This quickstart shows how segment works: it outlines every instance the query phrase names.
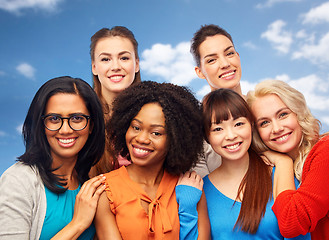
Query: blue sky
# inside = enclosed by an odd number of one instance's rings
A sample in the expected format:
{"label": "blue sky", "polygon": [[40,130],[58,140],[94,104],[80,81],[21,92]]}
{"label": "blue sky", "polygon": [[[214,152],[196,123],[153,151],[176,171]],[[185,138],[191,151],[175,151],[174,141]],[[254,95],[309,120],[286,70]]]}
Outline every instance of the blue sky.
{"label": "blue sky", "polygon": [[57,76],[68,75],[81,78],[92,84],[89,51],[90,38],[99,28],[123,25],[132,30],[139,43],[139,52],[141,63],[142,80],[166,81],[189,86],[200,100],[210,90],[205,80],[198,79],[194,71],[194,63],[189,51],[190,41],[195,31],[205,24],[217,24],[231,33],[237,50],[240,54],[242,66],[242,89],[244,93],[253,88],[256,83],[268,78],[284,80],[304,94],[313,114],[321,120],[323,126],[321,132],[329,131],[329,1],[310,0],[163,0],[115,1],[104,0],[0,0],[0,174],[13,163],[25,150],[21,133],[21,127],[31,101],[38,88],[46,81]]}

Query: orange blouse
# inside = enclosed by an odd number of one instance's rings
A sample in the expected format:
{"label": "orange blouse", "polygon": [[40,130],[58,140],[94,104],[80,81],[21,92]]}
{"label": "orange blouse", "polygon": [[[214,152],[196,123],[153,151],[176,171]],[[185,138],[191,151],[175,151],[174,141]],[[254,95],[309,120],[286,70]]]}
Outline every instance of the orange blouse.
{"label": "orange blouse", "polygon": [[[178,205],[176,200],[175,189],[178,179],[178,177],[171,175],[165,171],[157,191],[156,198],[152,200],[139,185],[139,184],[131,180],[124,165],[122,167],[106,174],[106,191],[111,209],[116,218],[117,225],[123,239],[125,240],[166,239],[170,240],[179,239],[179,232],[180,228],[178,212]],[[149,203],[149,213],[148,215],[141,205],[142,200]]]}

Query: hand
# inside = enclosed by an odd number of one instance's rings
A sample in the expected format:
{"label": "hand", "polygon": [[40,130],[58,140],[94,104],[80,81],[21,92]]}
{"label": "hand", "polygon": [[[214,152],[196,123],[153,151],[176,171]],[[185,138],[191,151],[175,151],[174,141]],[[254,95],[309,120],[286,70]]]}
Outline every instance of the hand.
{"label": "hand", "polygon": [[281,163],[293,161],[293,159],[292,159],[286,154],[281,153],[272,151],[266,151],[261,154],[261,157],[266,164],[272,166],[276,166]]}
{"label": "hand", "polygon": [[202,191],[203,185],[203,181],[201,177],[194,171],[190,172],[186,172],[185,174],[181,175],[178,181],[177,185],[185,185],[194,187]]}
{"label": "hand", "polygon": [[78,224],[84,230],[88,228],[91,224],[94,218],[96,211],[99,198],[101,194],[106,188],[105,183],[105,176],[101,174],[101,175],[95,177],[85,182],[82,186],[79,192],[76,197],[76,200],[74,208],[74,213],[72,223]]}

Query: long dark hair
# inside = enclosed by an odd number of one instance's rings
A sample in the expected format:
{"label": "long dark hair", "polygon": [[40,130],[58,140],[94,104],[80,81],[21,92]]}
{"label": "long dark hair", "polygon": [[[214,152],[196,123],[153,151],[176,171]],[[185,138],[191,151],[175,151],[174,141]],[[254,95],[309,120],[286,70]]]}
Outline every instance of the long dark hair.
{"label": "long dark hair", "polygon": [[[248,148],[249,157],[249,164],[248,169],[238,189],[236,200],[243,200],[238,218],[235,224],[234,229],[239,227],[242,231],[254,234],[256,233],[260,222],[264,215],[266,210],[266,206],[272,195],[272,181],[270,169],[262,160],[257,152],[250,147]],[[212,119],[219,123],[228,120],[231,115],[234,120],[240,117],[246,117],[252,126],[254,122],[254,117],[247,103],[239,94],[232,90],[223,88],[214,91],[205,96],[203,103],[203,120],[205,139],[208,141]],[[238,198],[243,194],[243,199]],[[212,118],[214,114],[214,119]]]}
{"label": "long dark hair", "polygon": [[45,134],[45,127],[42,118],[45,112],[46,106],[49,98],[56,94],[61,93],[75,94],[80,96],[84,101],[87,108],[90,114],[90,123],[92,127],[92,131],[89,136],[87,142],[78,154],[78,159],[75,166],[79,182],[82,183],[89,179],[88,174],[92,165],[96,164],[102,155],[104,150],[105,140],[105,131],[102,107],[94,90],[82,79],[65,76],[52,79],[43,84],[34,97],[30,106],[25,120],[23,126],[23,135],[26,148],[24,154],[18,158],[19,161],[31,166],[36,166],[43,182],[47,188],[56,193],[64,192],[66,189],[60,186],[66,186],[66,180],[61,177],[53,173],[52,164],[52,159],[50,147]]}

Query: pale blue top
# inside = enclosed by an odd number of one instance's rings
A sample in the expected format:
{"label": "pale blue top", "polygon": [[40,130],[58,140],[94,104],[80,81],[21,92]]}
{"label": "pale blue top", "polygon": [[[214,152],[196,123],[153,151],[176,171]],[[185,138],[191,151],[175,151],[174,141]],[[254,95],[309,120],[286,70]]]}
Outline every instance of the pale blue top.
{"label": "pale blue top", "polygon": [[[212,239],[231,240],[238,239],[242,239],[246,240],[251,239],[256,240],[260,239],[267,240],[273,239],[278,240],[284,239],[280,233],[276,217],[271,208],[272,208],[274,202],[272,198],[267,205],[265,214],[260,223],[256,234],[251,234],[241,231],[237,227],[235,231],[233,229],[239,214],[241,207],[241,202],[236,202],[232,199],[227,197],[218,190],[212,183],[207,176],[203,178],[204,182],[204,186],[203,186],[207,202],[208,211],[211,228],[211,235]],[[310,234],[304,235],[306,236],[300,235],[299,237],[291,238],[294,239],[303,240],[310,239]],[[296,188],[299,183],[295,180]],[[274,174],[274,168],[273,170],[273,176]]]}
{"label": "pale blue top", "polygon": [[[45,185],[45,189],[47,204],[46,214],[44,222],[41,233],[40,240],[49,240],[68,224],[73,218],[74,208],[76,196],[80,190],[81,186],[74,190],[66,190],[63,194],[58,194],[51,192]],[[93,224],[87,229],[84,233],[80,235],[79,240],[85,240],[83,239],[90,240],[94,238],[95,232],[95,228]]]}

